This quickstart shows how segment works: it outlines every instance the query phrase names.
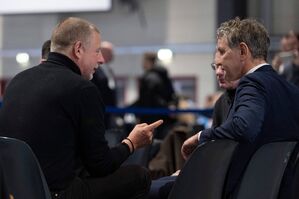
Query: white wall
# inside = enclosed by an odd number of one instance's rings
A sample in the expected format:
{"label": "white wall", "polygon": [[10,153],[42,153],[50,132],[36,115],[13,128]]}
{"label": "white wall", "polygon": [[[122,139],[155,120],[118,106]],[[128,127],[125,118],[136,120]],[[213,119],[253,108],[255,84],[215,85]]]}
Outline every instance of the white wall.
{"label": "white wall", "polygon": [[[297,0],[287,0],[283,1],[279,0],[249,0],[251,1],[247,1],[248,5],[249,16],[257,18],[261,18],[263,15],[268,14],[271,19],[270,24],[271,22],[271,28],[272,29],[268,30],[272,35],[272,36],[285,34],[291,29],[295,31],[299,32],[299,22],[298,24],[299,14],[298,10],[299,6],[299,1]],[[267,9],[270,7],[269,13],[266,13],[262,6],[260,6],[264,3],[268,7],[264,9]],[[262,20],[264,23],[263,19]]]}
{"label": "white wall", "polygon": [[273,3],[273,13],[273,23],[274,21],[273,28],[273,33],[278,34],[284,34],[288,32],[288,30],[294,30],[298,32],[299,30],[299,22],[298,24],[299,14],[298,10],[299,8],[299,1],[297,0],[289,0],[286,2],[278,0],[274,0]]}
{"label": "white wall", "polygon": [[58,15],[54,14],[38,14],[36,15],[11,15],[3,16],[3,32],[2,30],[3,38],[2,44],[3,50],[2,55],[3,53],[2,77],[7,78],[14,76],[17,73],[25,69],[16,63],[15,57],[18,52],[26,52],[30,54],[30,62],[28,67],[38,64],[40,60],[41,51],[41,47],[44,41],[50,38],[52,28],[57,24],[58,19]]}
{"label": "white wall", "polygon": [[[215,82],[214,75],[209,65],[212,61],[215,42],[214,40],[216,19],[215,10],[215,0],[208,1],[202,0],[139,0],[142,11],[132,13],[128,11],[128,8],[120,5],[119,1],[113,0],[113,10],[106,12],[54,14],[8,15],[3,17],[3,46],[5,54],[2,67],[3,71],[2,77],[10,77],[24,69],[16,65],[14,52],[23,51],[29,51],[31,56],[31,66],[39,63],[40,50],[42,43],[50,37],[52,29],[60,19],[70,16],[75,16],[84,18],[96,24],[100,29],[103,40],[108,40],[114,43],[116,47],[116,55],[112,66],[117,76],[128,76],[131,80],[142,74],[141,61],[143,51],[156,50],[160,47],[173,47],[175,55],[172,64],[168,66],[169,71],[172,76],[197,76],[197,92],[198,106],[202,106],[206,95],[215,91]],[[136,84],[130,82],[130,88],[128,100],[132,100],[136,95]],[[189,45],[196,45],[188,50],[184,49]]]}
{"label": "white wall", "polygon": [[212,46],[212,49],[202,50],[202,52],[195,52],[188,54],[184,53],[176,54],[172,66],[169,67],[172,76],[185,75],[195,75],[197,78],[197,88],[196,93],[199,106],[203,106],[206,95],[210,94],[215,91],[215,77],[213,72],[210,67],[210,64],[213,60],[213,48],[215,44],[216,4],[215,0],[210,1],[202,0],[187,0],[183,1],[179,0],[171,0],[169,4],[168,24],[166,41],[169,43],[194,43],[200,45],[207,43]]}

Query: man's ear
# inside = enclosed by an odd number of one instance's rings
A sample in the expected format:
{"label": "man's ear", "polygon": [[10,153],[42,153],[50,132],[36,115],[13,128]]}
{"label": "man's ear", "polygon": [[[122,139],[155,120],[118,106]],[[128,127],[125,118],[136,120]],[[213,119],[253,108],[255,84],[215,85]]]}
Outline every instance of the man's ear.
{"label": "man's ear", "polygon": [[248,56],[250,52],[248,47],[246,43],[242,42],[239,44],[241,58],[244,59]]}
{"label": "man's ear", "polygon": [[82,56],[83,50],[83,45],[81,41],[76,41],[73,46],[73,53],[76,58],[80,58]]}

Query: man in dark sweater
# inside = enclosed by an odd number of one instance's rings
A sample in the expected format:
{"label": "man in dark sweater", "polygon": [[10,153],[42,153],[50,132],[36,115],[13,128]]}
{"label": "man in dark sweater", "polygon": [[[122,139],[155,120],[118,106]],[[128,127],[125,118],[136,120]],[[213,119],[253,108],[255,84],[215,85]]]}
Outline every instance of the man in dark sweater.
{"label": "man in dark sweater", "polygon": [[[150,180],[147,170],[137,166],[119,167],[135,150],[151,143],[154,129],[160,125],[163,121],[158,121],[152,124],[137,124],[130,134],[118,145],[113,148],[109,148],[104,136],[105,129],[104,122],[104,107],[100,93],[94,84],[89,81],[95,70],[104,62],[100,47],[101,39],[99,30],[92,24],[87,21],[77,18],[68,18],[57,25],[52,34],[51,41],[51,51],[47,60],[36,66],[20,73],[13,78],[6,90],[0,114],[0,135],[17,138],[23,140],[29,144],[38,158],[50,189],[54,198],[91,198],[145,198],[150,185]],[[79,177],[77,168],[84,168],[89,174],[88,178]]]}

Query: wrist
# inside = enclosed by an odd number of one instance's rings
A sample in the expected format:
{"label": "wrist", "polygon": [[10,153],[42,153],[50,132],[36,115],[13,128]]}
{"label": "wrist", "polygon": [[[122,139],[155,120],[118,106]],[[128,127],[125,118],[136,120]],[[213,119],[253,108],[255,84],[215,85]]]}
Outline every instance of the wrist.
{"label": "wrist", "polygon": [[198,143],[200,140],[200,136],[202,132],[201,130],[197,135],[197,139]]}
{"label": "wrist", "polygon": [[133,143],[130,138],[126,137],[128,138],[126,138],[121,142],[125,144],[129,147],[130,153],[131,154],[133,154],[135,150],[134,144]]}

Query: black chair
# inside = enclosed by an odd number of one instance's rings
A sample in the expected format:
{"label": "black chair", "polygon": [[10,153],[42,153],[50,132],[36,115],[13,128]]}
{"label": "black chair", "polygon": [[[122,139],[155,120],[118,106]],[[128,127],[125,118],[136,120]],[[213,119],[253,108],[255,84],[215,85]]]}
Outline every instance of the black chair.
{"label": "black chair", "polygon": [[1,180],[2,186],[5,189],[4,192],[12,195],[16,199],[51,199],[50,193],[44,176],[42,172],[38,162],[35,156],[29,146],[25,142],[15,139],[3,137],[0,137],[0,167],[2,170]]}
{"label": "black chair", "polygon": [[181,199],[185,198],[190,199],[222,199],[222,193],[228,168],[230,164],[231,158],[238,144],[237,142],[230,140],[217,140],[215,141],[211,141],[198,146],[184,166],[180,174],[176,180],[174,185],[169,195],[169,199]]}
{"label": "black chair", "polygon": [[236,199],[274,199],[278,198],[279,191],[285,169],[288,163],[291,154],[294,149],[296,142],[275,142],[273,143],[265,144],[256,151],[253,155],[245,171],[239,186]]}
{"label": "black chair", "polygon": [[299,144],[298,142],[293,152],[289,161],[285,172],[283,177],[279,193],[279,199],[298,199],[299,197],[299,188],[298,190],[299,184]]}

